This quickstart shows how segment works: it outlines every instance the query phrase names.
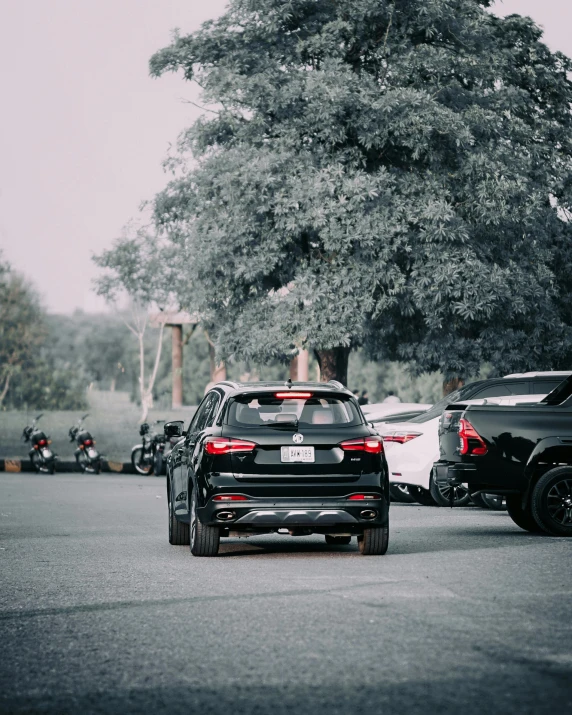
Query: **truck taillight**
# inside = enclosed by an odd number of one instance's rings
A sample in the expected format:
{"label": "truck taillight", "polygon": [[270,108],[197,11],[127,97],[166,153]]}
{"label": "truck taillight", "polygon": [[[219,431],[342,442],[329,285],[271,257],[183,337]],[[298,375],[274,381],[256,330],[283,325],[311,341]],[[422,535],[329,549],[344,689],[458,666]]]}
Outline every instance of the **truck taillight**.
{"label": "truck taillight", "polygon": [[382,453],[382,442],[380,437],[374,436],[371,437],[359,438],[341,442],[339,446],[345,451],[364,451],[368,453],[377,454]]}
{"label": "truck taillight", "polygon": [[229,438],[224,438],[210,437],[205,440],[205,451],[211,455],[219,455],[242,452],[251,452],[258,446],[253,442],[244,440]]}
{"label": "truck taillight", "polygon": [[[461,418],[459,422],[459,430],[458,432],[460,440],[460,455],[466,455],[481,456],[486,454],[488,451],[486,444],[468,420]],[[471,446],[471,440],[473,443]]]}

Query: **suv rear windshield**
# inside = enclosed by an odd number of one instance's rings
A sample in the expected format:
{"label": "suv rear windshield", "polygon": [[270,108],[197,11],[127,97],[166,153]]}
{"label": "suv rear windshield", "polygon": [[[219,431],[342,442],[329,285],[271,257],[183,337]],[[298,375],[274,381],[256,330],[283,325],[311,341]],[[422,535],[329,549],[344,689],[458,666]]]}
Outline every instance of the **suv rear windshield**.
{"label": "suv rear windshield", "polygon": [[309,428],[327,428],[332,425],[339,427],[349,427],[358,425],[363,423],[359,410],[352,398],[338,395],[313,395],[307,398],[278,398],[273,394],[264,394],[259,393],[235,397],[230,404],[226,422],[230,425],[241,427],[254,427],[267,426],[271,427],[290,426]]}

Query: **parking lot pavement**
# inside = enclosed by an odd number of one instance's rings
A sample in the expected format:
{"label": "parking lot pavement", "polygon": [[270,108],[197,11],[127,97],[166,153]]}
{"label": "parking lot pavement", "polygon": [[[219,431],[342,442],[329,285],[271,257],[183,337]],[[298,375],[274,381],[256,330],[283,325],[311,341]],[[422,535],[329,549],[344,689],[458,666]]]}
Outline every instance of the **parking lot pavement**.
{"label": "parking lot pavement", "polygon": [[385,557],[361,557],[355,544],[330,548],[321,537],[270,536],[224,541],[218,559],[192,558],[188,548],[168,545],[164,479],[138,477],[1,474],[0,483],[0,712],[312,713],[549,713],[570,711],[572,704],[572,541],[531,535],[519,530],[504,513],[468,508],[455,511],[411,505],[392,505],[390,551]]}

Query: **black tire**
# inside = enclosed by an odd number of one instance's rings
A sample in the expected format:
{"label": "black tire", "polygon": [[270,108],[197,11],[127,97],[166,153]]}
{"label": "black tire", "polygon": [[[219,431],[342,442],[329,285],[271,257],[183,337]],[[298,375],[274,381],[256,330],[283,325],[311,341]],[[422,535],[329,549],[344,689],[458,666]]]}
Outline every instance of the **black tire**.
{"label": "black tire", "polygon": [[155,476],[161,476],[163,469],[163,457],[162,453],[158,451],[155,455],[153,472]]}
{"label": "black tire", "polygon": [[567,466],[553,468],[545,473],[538,481],[532,490],[531,501],[531,509],[533,517],[540,527],[549,534],[555,536],[572,536],[572,468]]}
{"label": "black tire", "polygon": [[389,526],[376,528],[367,528],[362,535],[358,535],[358,544],[359,550],[362,555],[383,555],[388,551],[389,535]]}
{"label": "black tire", "polygon": [[506,511],[506,505],[505,496],[496,494],[480,493],[481,499],[484,508],[497,511]]}
{"label": "black tire", "polygon": [[31,462],[34,469],[37,474],[43,473],[52,475],[55,471],[55,461],[53,460],[47,463],[43,462],[42,461],[37,453],[33,453],[31,457]]}
{"label": "black tire", "polygon": [[414,500],[411,496],[406,485],[396,484],[390,484],[390,497],[392,501],[400,503],[414,503]]}
{"label": "black tire", "polygon": [[414,486],[408,485],[408,491],[414,501],[422,505],[427,506],[438,506],[430,491],[418,486]]}
{"label": "black tire", "polygon": [[532,513],[530,502],[523,509],[522,502],[522,495],[518,494],[511,494],[506,496],[506,507],[509,515],[513,522],[522,529],[534,533],[543,533],[543,530],[536,521]]}
{"label": "black tire", "polygon": [[350,544],[351,540],[351,536],[339,536],[327,534],[326,533],[325,538],[326,543],[330,545],[345,545]]}
{"label": "black tire", "polygon": [[220,529],[216,527],[205,525],[199,520],[196,510],[196,495],[194,489],[191,494],[190,534],[190,551],[193,556],[204,557],[208,557],[217,556],[220,543]]}
{"label": "black tire", "polygon": [[453,502],[452,506],[457,507],[467,506],[470,503],[471,499],[470,495],[467,489],[461,486],[438,485],[431,476],[430,483],[430,494],[437,506],[446,507],[451,507],[451,502],[450,500],[452,492],[453,498]]}
{"label": "black tire", "polygon": [[136,472],[137,473],[142,475],[147,476],[151,474],[153,470],[153,462],[151,461],[147,464],[142,464],[143,449],[140,447],[132,449],[131,458],[132,465]]}
{"label": "black tire", "polygon": [[177,520],[174,511],[172,500],[170,485],[168,485],[168,533],[169,543],[173,545],[189,545],[190,541],[190,529],[189,524],[184,523]]}

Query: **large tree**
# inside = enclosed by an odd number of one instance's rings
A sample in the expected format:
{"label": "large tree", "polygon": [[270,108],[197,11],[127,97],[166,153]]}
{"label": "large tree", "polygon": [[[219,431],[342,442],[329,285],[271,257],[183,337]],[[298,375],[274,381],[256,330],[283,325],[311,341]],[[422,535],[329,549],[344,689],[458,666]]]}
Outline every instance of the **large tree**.
{"label": "large tree", "polygon": [[570,162],[572,143],[570,60],[541,44],[541,32],[530,19],[515,16],[499,19],[486,11],[487,0],[232,0],[227,13],[189,36],[179,36],[151,59],[151,74],[182,70],[185,79],[200,83],[209,112],[181,137],[173,180],[155,202],[156,223],[177,243],[188,285],[179,289],[181,303],[198,310],[211,327],[220,357],[238,356],[260,360],[291,355],[300,347],[314,348],[325,378],[337,377],[345,382],[349,349],[364,342],[372,355],[410,360],[419,368],[459,374],[489,359],[500,370],[558,366],[569,358],[569,278],[561,263],[570,251],[570,226],[564,218],[571,207]]}

